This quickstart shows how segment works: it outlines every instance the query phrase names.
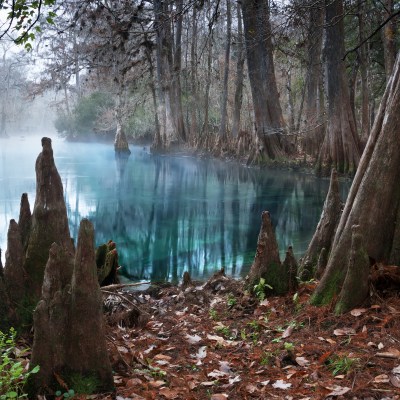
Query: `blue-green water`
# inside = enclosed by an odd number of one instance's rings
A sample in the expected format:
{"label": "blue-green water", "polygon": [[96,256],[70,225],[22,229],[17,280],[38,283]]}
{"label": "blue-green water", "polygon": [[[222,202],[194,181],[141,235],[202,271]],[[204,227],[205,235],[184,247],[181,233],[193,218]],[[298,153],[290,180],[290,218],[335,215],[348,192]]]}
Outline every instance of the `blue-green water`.
{"label": "blue-green water", "polygon": [[[245,275],[254,258],[262,210],[270,210],[282,255],[288,245],[293,245],[296,256],[301,256],[305,250],[317,224],[329,184],[328,180],[318,179],[310,175],[288,171],[260,170],[222,161],[181,156],[154,156],[141,147],[134,147],[128,160],[116,160],[112,144],[70,143],[54,138],[53,147],[56,164],[62,179],[70,224],[71,235],[76,239],[79,222],[85,216],[95,225],[97,245],[112,239],[117,243],[124,275],[134,280],[179,280],[185,270],[190,271],[193,278],[205,279],[224,265],[228,274],[238,277]],[[21,193],[27,192],[33,210],[35,191],[35,160],[41,149],[40,138],[0,139],[0,244],[3,262],[9,219],[18,219]]]}

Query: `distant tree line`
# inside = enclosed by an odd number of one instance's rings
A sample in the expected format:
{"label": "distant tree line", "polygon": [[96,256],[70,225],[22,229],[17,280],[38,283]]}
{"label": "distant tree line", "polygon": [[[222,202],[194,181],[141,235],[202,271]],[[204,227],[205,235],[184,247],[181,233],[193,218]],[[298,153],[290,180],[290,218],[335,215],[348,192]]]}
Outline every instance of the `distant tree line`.
{"label": "distant tree line", "polygon": [[35,47],[45,61],[45,68],[40,83],[30,88],[33,94],[53,88],[60,94],[57,102],[59,130],[70,137],[91,132],[116,134],[125,143],[130,136],[145,136],[152,141],[154,151],[165,151],[175,146],[185,145],[211,151],[217,154],[235,154],[246,158],[250,163],[262,163],[299,155],[315,163],[321,172],[328,172],[333,165],[339,172],[353,174],[357,168],[363,148],[366,144],[385,85],[392,72],[398,45],[398,3],[394,0],[351,0],[293,0],[283,3],[260,0],[245,0],[234,2],[227,0],[140,0],[116,2],[93,0],[64,0],[56,3],[45,2],[51,11],[50,20],[47,12],[38,20]]}

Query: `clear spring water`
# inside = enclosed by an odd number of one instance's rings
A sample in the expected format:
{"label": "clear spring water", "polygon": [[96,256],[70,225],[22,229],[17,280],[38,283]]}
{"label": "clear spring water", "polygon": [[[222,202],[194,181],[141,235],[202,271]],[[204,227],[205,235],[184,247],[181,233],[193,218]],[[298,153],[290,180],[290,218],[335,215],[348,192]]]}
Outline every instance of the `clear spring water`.
{"label": "clear spring water", "polygon": [[[329,184],[328,180],[297,172],[248,168],[237,163],[183,156],[162,156],[149,154],[148,148],[131,147],[132,153],[128,159],[116,159],[112,144],[69,143],[53,137],[53,147],[56,164],[62,179],[70,224],[71,236],[76,238],[80,220],[85,216],[92,221],[96,230],[96,243],[100,244],[112,239],[117,243],[123,275],[132,280],[179,280],[187,269],[195,279],[205,279],[224,265],[228,274],[238,277],[246,275],[254,257],[262,212],[267,209],[271,213],[282,257],[288,245],[292,245],[297,256],[303,255],[318,222]],[[3,264],[9,219],[18,219],[21,194],[27,191],[32,210],[35,196],[35,160],[41,149],[40,137],[17,137],[0,140],[0,242]],[[348,188],[348,183],[343,189],[344,194]]]}

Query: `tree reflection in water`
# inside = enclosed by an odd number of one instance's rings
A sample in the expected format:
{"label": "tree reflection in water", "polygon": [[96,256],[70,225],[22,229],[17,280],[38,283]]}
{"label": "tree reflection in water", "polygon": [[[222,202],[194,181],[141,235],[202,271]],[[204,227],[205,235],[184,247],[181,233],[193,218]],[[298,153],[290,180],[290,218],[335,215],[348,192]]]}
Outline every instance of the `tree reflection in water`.
{"label": "tree reflection in water", "polygon": [[[79,222],[83,217],[88,217],[95,226],[97,243],[103,243],[111,239],[117,243],[124,274],[131,279],[171,280],[176,282],[187,269],[195,279],[204,279],[223,266],[227,273],[237,277],[244,276],[253,260],[259,231],[262,210],[270,211],[282,254],[288,245],[293,245],[296,256],[301,256],[305,250],[319,219],[329,182],[310,175],[290,171],[274,170],[260,170],[229,162],[180,156],[153,156],[141,148],[133,148],[130,158],[115,158],[112,146],[106,145],[55,142],[53,146],[57,166],[63,181],[71,230],[75,238]],[[16,193],[16,188],[21,188],[21,183],[3,179],[2,192],[15,199],[10,211],[9,203],[2,202],[7,212],[0,211],[0,218],[18,218],[18,208],[21,190]],[[11,173],[5,167],[1,174]],[[345,194],[349,184],[342,186]]]}

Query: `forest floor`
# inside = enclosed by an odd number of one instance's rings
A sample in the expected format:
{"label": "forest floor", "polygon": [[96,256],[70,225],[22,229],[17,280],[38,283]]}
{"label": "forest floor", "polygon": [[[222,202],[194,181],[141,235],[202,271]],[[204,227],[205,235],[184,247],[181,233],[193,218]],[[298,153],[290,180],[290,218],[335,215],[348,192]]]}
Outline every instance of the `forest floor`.
{"label": "forest floor", "polygon": [[[261,302],[243,291],[243,283],[218,274],[207,283],[184,290],[175,286],[144,292],[107,291],[104,295],[106,304],[113,314],[108,317],[107,340],[114,372],[116,394],[84,397],[94,399],[203,399],[221,400],[231,399],[400,399],[400,299],[397,291],[375,292],[368,305],[341,316],[335,316],[330,308],[314,307],[309,304],[309,299],[315,287],[315,283],[302,284],[296,293],[283,297],[270,297]],[[138,322],[137,308],[141,313]]]}

